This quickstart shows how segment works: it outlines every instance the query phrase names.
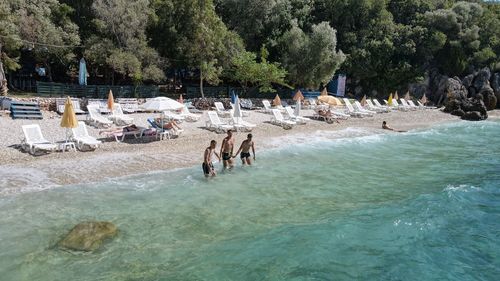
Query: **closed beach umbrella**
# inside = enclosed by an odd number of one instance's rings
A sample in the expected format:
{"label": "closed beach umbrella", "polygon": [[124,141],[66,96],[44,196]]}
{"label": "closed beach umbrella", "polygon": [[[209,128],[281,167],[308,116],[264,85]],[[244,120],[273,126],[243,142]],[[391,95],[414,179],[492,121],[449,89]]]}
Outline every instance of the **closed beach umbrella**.
{"label": "closed beach umbrella", "polygon": [[107,105],[108,109],[112,111],[114,106],[114,99],[113,94],[111,90],[111,88],[108,94],[108,96]]}
{"label": "closed beach umbrella", "polygon": [[388,105],[391,106],[392,106],[393,97],[392,93],[391,93],[388,99]]}
{"label": "closed beach umbrella", "polygon": [[231,103],[234,104],[235,104],[236,100],[236,95],[234,90],[231,90],[231,94],[230,99],[231,97]]}
{"label": "closed beach umbrella", "polygon": [[366,99],[366,95],[365,94],[360,102],[362,106],[365,106],[367,103]]}
{"label": "closed beach umbrella", "polygon": [[301,91],[299,89],[294,96],[293,99],[295,101],[300,101],[304,100],[304,97]]}
{"label": "closed beach umbrella", "polygon": [[425,92],[420,101],[424,106],[427,102],[427,98]]}
{"label": "closed beach umbrella", "polygon": [[406,100],[410,100],[410,95],[409,90],[405,95],[404,99]]}
{"label": "closed beach umbrella", "polygon": [[87,74],[86,63],[84,59],[85,58],[81,58],[79,65],[79,84],[82,85],[87,85]]}
{"label": "closed beach umbrella", "polygon": [[145,110],[152,111],[166,111],[177,110],[182,109],[184,105],[172,99],[165,97],[158,97],[151,99],[144,104],[143,107]]}
{"label": "closed beach umbrella", "polygon": [[395,99],[397,101],[399,99],[398,92],[396,91],[394,96],[393,99]]}
{"label": "closed beach umbrella", "polygon": [[297,100],[296,105],[294,112],[295,117],[296,116],[300,116],[301,105],[301,101],[299,100]]}
{"label": "closed beach umbrella", "polygon": [[184,102],[182,94],[180,94],[178,101],[179,103],[183,104]]}
{"label": "closed beach umbrella", "polygon": [[65,107],[63,115],[61,121],[60,126],[64,128],[67,128],[66,135],[66,141],[68,141],[69,137],[69,129],[78,127],[78,121],[73,107],[73,103],[68,95],[66,102],[65,103]]}
{"label": "closed beach umbrella", "polygon": [[242,113],[240,105],[239,98],[237,95],[235,98],[234,108],[233,117],[241,118],[243,116]]}
{"label": "closed beach umbrella", "polygon": [[281,105],[281,100],[278,94],[277,94],[274,100],[273,101],[273,105],[276,106]]}
{"label": "closed beach umbrella", "polygon": [[320,95],[321,96],[328,96],[328,93],[326,87],[322,90],[322,91]]}

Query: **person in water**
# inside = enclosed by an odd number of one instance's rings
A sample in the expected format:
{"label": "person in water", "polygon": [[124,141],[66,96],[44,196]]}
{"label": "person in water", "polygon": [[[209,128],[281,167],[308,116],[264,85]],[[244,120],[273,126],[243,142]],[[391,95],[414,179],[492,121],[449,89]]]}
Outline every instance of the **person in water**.
{"label": "person in water", "polygon": [[233,167],[233,163],[232,158],[234,146],[234,139],[233,135],[232,130],[228,130],[227,132],[227,136],[223,139],[220,152],[221,158],[222,156],[223,165],[225,169]]}
{"label": "person in water", "polygon": [[212,177],[216,176],[216,172],[212,163],[213,156],[215,153],[215,155],[219,160],[220,162],[221,158],[220,157],[215,150],[217,144],[215,140],[211,140],[210,145],[210,146],[206,148],[204,152],[202,168],[204,173],[205,177]]}
{"label": "person in water", "polygon": [[254,143],[252,139],[252,134],[247,134],[247,139],[243,141],[238,150],[233,157],[233,158],[237,156],[240,151],[241,151],[240,157],[243,165],[248,164],[246,165],[251,165],[252,162],[250,156],[250,149],[252,149],[253,157],[254,162],[255,160],[255,152]]}
{"label": "person in water", "polygon": [[397,132],[405,132],[407,131],[399,130],[395,130],[395,129],[388,126],[386,121],[383,121],[382,125],[382,129],[389,130]]}

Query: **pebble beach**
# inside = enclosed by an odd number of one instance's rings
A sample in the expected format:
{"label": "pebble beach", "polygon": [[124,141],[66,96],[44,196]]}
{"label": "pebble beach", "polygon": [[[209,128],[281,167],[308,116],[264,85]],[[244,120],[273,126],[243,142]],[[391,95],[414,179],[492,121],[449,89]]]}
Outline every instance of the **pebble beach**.
{"label": "pebble beach", "polygon": [[[3,193],[18,192],[23,189],[49,187],[72,184],[89,183],[107,179],[144,173],[188,167],[202,163],[202,152],[211,139],[215,139],[220,144],[225,135],[205,130],[206,112],[196,123],[184,122],[180,124],[184,131],[180,137],[160,141],[153,137],[147,137],[136,139],[131,135],[122,142],[116,142],[114,138],[106,138],[100,133],[101,129],[88,126],[89,134],[104,142],[97,150],[86,152],[76,151],[56,152],[39,156],[33,156],[21,150],[19,146],[23,138],[21,126],[27,124],[39,124],[45,137],[52,142],[65,140],[65,130],[59,126],[60,116],[53,112],[45,111],[43,120],[14,120],[4,114],[0,118],[0,163],[0,184]],[[380,129],[382,121],[387,121],[390,126],[399,130],[410,130],[429,127],[441,123],[460,121],[457,117],[444,113],[437,109],[428,109],[405,112],[395,111],[364,118],[351,118],[331,124],[322,121],[312,120],[305,125],[296,125],[293,129],[285,130],[270,123],[271,115],[252,110],[245,120],[258,125],[253,131],[258,160],[259,151],[287,144],[289,141],[298,142],[307,142],[308,138],[315,135],[322,135],[333,139],[337,138],[354,137],[360,134],[393,134],[393,132]],[[138,113],[129,115],[137,126],[148,127],[146,118],[159,115],[154,113]],[[238,146],[246,136],[247,132],[236,132],[236,142]],[[313,110],[302,110],[301,115],[307,117],[313,116]],[[490,112],[490,118],[499,118],[499,110]],[[77,115],[78,119],[84,121],[86,115]]]}

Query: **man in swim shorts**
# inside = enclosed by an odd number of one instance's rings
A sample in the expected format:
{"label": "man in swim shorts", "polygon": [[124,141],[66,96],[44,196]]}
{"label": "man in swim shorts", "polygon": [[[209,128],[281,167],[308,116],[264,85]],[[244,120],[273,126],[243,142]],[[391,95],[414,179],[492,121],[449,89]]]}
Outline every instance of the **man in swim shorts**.
{"label": "man in swim shorts", "polygon": [[399,130],[395,130],[395,129],[388,126],[386,121],[383,121],[382,125],[382,129],[389,130],[397,132],[405,132],[407,131]]}
{"label": "man in swim shorts", "polygon": [[220,162],[220,157],[215,150],[216,146],[216,142],[217,141],[213,140],[210,142],[210,146],[206,148],[204,154],[203,158],[204,160],[202,166],[202,167],[205,177],[212,177],[216,176],[216,172],[214,168],[212,163],[212,159],[214,154],[219,160]]}
{"label": "man in swim shorts", "polygon": [[247,139],[243,141],[235,155],[232,157],[236,157],[241,150],[241,152],[240,156],[243,165],[248,164],[246,165],[251,165],[250,152],[250,147],[252,150],[253,156],[253,160],[255,160],[255,152],[254,143],[252,139],[252,134],[247,134]]}
{"label": "man in swim shorts", "polygon": [[224,168],[232,168],[233,166],[232,156],[234,147],[234,138],[232,132],[232,130],[227,130],[227,135],[224,139],[221,146],[220,154],[222,158]]}

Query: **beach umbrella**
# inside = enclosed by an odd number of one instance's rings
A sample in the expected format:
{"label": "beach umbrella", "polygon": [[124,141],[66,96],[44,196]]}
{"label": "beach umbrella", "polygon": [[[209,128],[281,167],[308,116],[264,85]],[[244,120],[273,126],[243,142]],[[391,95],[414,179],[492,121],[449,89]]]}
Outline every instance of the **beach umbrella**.
{"label": "beach umbrella", "polygon": [[365,94],[360,102],[362,106],[365,106],[367,103],[366,99],[366,95]]}
{"label": "beach umbrella", "polygon": [[114,99],[113,94],[111,89],[110,88],[108,95],[107,105],[108,109],[112,111],[114,106]]}
{"label": "beach umbrella", "polygon": [[408,90],[407,93],[405,95],[404,99],[406,100],[410,100],[410,94]]}
{"label": "beach umbrella", "polygon": [[394,96],[393,99],[395,99],[397,101],[399,99],[398,92],[396,91]]}
{"label": "beach umbrella", "polygon": [[235,104],[236,100],[236,95],[234,90],[235,89],[231,90],[231,97],[230,95],[231,99],[231,103],[234,104]]}
{"label": "beach umbrella", "polygon": [[425,92],[420,101],[423,105],[424,105],[428,102]]}
{"label": "beach umbrella", "polygon": [[304,100],[304,97],[301,91],[299,89],[295,94],[293,98],[294,101],[299,101]]}
{"label": "beach umbrella", "polygon": [[273,105],[276,106],[281,105],[281,100],[278,94],[277,94],[274,100],[273,101]]}
{"label": "beach umbrella", "polygon": [[172,99],[165,97],[157,97],[149,100],[143,105],[143,108],[148,111],[169,111],[182,109],[184,105]]}
{"label": "beach umbrella", "polygon": [[338,106],[342,105],[342,104],[338,98],[331,96],[319,96],[318,99],[319,102],[325,103],[332,106]]}
{"label": "beach umbrella", "polygon": [[66,132],[66,141],[68,141],[70,133],[70,129],[78,127],[78,122],[73,106],[73,104],[70,97],[68,96],[66,101],[65,103],[65,107],[63,115],[61,121],[60,126],[67,129]]}
{"label": "beach umbrella", "polygon": [[85,58],[81,58],[81,59],[79,63],[79,84],[82,85],[87,85],[87,74],[86,63],[84,59]]}
{"label": "beach umbrella", "polygon": [[184,102],[182,94],[180,94],[178,101],[179,103],[183,104]]}
{"label": "beach umbrella", "polygon": [[321,96],[328,96],[328,93],[326,87],[322,90],[322,91],[320,95]]}
{"label": "beach umbrella", "polygon": [[300,116],[301,105],[301,101],[299,100],[297,100],[296,105],[294,112],[295,117],[296,116]]}
{"label": "beach umbrella", "polygon": [[243,117],[243,116],[240,105],[239,98],[238,96],[235,96],[235,100],[234,107],[233,117],[235,117],[239,118]]}
{"label": "beach umbrella", "polygon": [[391,106],[392,106],[393,96],[391,92],[390,95],[388,99],[388,105]]}

